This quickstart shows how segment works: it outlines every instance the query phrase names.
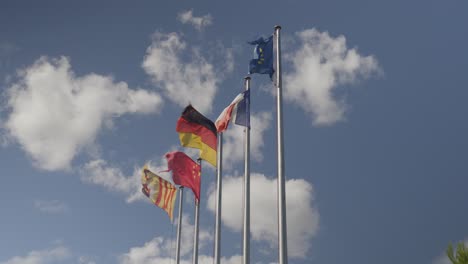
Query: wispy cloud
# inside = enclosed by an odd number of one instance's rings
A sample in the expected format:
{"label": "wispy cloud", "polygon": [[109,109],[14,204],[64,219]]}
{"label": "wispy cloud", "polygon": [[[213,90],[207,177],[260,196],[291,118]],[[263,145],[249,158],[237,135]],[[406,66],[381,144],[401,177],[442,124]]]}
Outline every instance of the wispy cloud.
{"label": "wispy cloud", "polygon": [[[223,134],[223,166],[229,169],[237,162],[242,161],[244,157],[244,148],[238,146],[243,146],[244,139],[243,126],[239,126],[234,124],[230,124],[228,129]],[[252,113],[251,118],[251,135],[250,150],[253,159],[259,161],[263,159],[262,149],[264,145],[264,135],[270,127],[272,116],[270,112],[262,112],[258,113]]]}
{"label": "wispy cloud", "polygon": [[[156,237],[148,242],[147,242],[142,246],[138,246],[130,248],[128,252],[123,254],[119,258],[119,264],[138,264],[142,263],[153,264],[170,264],[174,263],[174,258],[170,254],[171,250],[167,250],[168,245],[169,245],[173,242],[163,237]],[[241,263],[241,256],[237,255],[230,257],[221,257],[221,263],[226,264],[236,264]],[[199,255],[198,263],[203,264],[212,264],[214,259],[210,256],[204,255]],[[191,256],[186,256],[181,258],[180,264],[188,264],[192,263]]]}
{"label": "wispy cloud", "polygon": [[9,259],[0,263],[1,264],[43,264],[62,263],[71,257],[71,253],[69,249],[63,246],[57,246],[57,247],[49,249],[31,251],[24,256],[16,256]]}
{"label": "wispy cloud", "polygon": [[[189,216],[182,216],[182,229],[184,230],[181,236],[181,256],[189,256],[193,249],[194,226],[189,220]],[[199,232],[199,248],[200,250],[207,246],[208,242],[212,241],[213,238],[210,232],[200,227]],[[171,252],[171,247],[166,248],[167,252]],[[175,245],[175,243],[169,243],[166,245]]]}
{"label": "wispy cloud", "polygon": [[162,100],[158,94],[139,89],[131,91],[126,83],[122,82],[115,83],[111,77],[93,74],[77,77],[71,70],[71,66],[67,58],[51,59],[43,57],[19,73],[18,80],[8,88],[8,105],[10,112],[9,116],[4,125],[10,136],[15,139],[32,158],[35,164],[39,167],[46,170],[61,170],[70,168],[70,164],[74,157],[86,147],[93,144],[98,133],[105,124],[110,124],[115,117],[128,113],[151,113],[158,112],[162,104]]}
{"label": "wispy cloud", "polygon": [[[314,196],[312,185],[306,181],[301,179],[295,180],[287,180],[286,185],[287,227],[288,231],[288,255],[292,257],[301,258],[305,258],[310,250],[311,240],[318,230],[319,214],[313,204]],[[264,175],[256,173],[251,173],[251,208],[256,208],[251,213],[251,227],[252,239],[258,241],[267,241],[273,249],[277,242],[277,183],[276,179],[269,179]],[[222,207],[230,210],[224,210],[222,216],[223,223],[234,231],[241,231],[242,225],[242,195],[243,177],[226,177],[223,181],[223,188]],[[209,194],[208,203],[208,209],[213,212],[215,211],[215,193],[214,190]]]}
{"label": "wispy cloud", "polygon": [[[171,254],[174,250],[175,241],[174,240],[162,237],[156,237],[151,240],[140,247],[131,247],[128,252],[121,255],[119,258],[120,263],[124,264],[143,263],[173,263],[173,257]],[[183,215],[182,222],[181,250],[180,253],[183,260],[181,263],[192,263],[189,261],[193,247],[194,225],[189,222],[189,218]],[[212,235],[207,231],[203,229],[199,229],[199,249],[202,250],[207,244],[207,243],[213,239]],[[210,257],[201,255],[199,259],[199,263],[212,263],[212,258]]]}
{"label": "wispy cloud", "polygon": [[[80,177],[83,182],[96,185],[101,186],[110,191],[122,194],[126,196],[126,202],[131,203],[140,200],[147,200],[141,191],[141,172],[144,164],[135,167],[130,175],[123,172],[122,169],[109,163],[108,161],[101,159],[96,159],[88,162],[81,167],[79,171]],[[159,176],[172,183],[172,176],[170,172],[160,172],[167,169],[167,162],[162,156],[159,161],[149,161],[147,164],[150,170],[157,173]]]}
{"label": "wispy cloud", "polygon": [[96,264],[96,262],[89,257],[87,256],[80,256],[78,259],[78,263],[81,264]]}
{"label": "wispy cloud", "polygon": [[109,165],[106,160],[99,159],[90,161],[83,166],[80,170],[81,178],[84,182],[101,186],[112,192],[122,193],[127,196],[127,202],[132,202],[144,198],[141,192],[140,175],[141,168],[135,168],[130,176],[125,175],[120,168]]}
{"label": "wispy cloud", "polygon": [[34,203],[34,207],[40,211],[46,213],[61,213],[65,212],[69,210],[69,208],[63,201],[55,200],[35,200]]}
{"label": "wispy cloud", "polygon": [[199,17],[194,16],[193,14],[193,10],[185,10],[187,11],[180,12],[177,17],[180,22],[184,24],[190,24],[200,31],[204,29],[206,27],[212,24],[213,19],[211,15],[209,14]]}
{"label": "wispy cloud", "polygon": [[[226,71],[231,71],[232,59],[232,55],[230,49],[225,49],[222,60],[226,65],[215,65],[209,62],[201,53],[197,47],[191,46],[184,42],[181,35],[177,33],[173,33],[165,34],[155,32],[151,46],[147,49],[142,66],[146,73],[151,77],[154,84],[163,91],[163,94],[173,102],[184,108],[188,103],[192,103],[196,109],[205,114],[212,110],[213,100],[219,85]],[[183,59],[189,57],[189,59]]]}
{"label": "wispy cloud", "polygon": [[284,81],[285,91],[285,98],[289,101],[299,105],[302,109],[311,114],[314,124],[319,125],[329,125],[339,121],[343,120],[347,109],[346,101],[336,93],[336,89],[339,85],[352,84],[361,78],[365,79],[376,73],[382,73],[375,56],[363,56],[359,54],[356,48],[347,48],[345,36],[331,37],[328,32],[320,32],[315,29],[309,29],[296,33],[296,38],[299,42],[299,47],[286,52],[285,61],[291,63],[292,67],[292,71],[285,73]]}

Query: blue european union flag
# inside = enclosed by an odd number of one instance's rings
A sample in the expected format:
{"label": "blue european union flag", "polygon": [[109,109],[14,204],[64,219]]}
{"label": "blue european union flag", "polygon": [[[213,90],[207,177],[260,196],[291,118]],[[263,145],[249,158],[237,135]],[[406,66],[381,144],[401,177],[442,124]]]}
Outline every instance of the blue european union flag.
{"label": "blue european union flag", "polygon": [[254,59],[250,60],[249,70],[249,74],[257,73],[262,74],[269,74],[271,79],[274,72],[273,65],[273,36],[271,36],[265,40],[262,36],[258,39],[248,43],[252,45],[256,45],[254,52]]}

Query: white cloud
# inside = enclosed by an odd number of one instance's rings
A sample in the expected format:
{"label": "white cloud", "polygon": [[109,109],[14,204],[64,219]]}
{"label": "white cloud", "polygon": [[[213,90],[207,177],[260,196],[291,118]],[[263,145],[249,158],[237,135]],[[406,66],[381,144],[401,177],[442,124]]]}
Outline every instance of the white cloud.
{"label": "white cloud", "polygon": [[62,246],[58,246],[54,248],[36,251],[36,250],[30,252],[25,255],[27,256],[17,256],[13,257],[6,261],[0,262],[0,264],[43,264],[60,263],[64,263],[64,260],[68,259],[71,255],[70,250]]}
{"label": "white cloud", "polygon": [[326,32],[320,32],[315,29],[310,29],[295,33],[302,45],[293,52],[287,52],[285,58],[287,62],[291,62],[293,71],[285,74],[284,78],[285,96],[286,99],[297,104],[304,110],[308,112],[312,115],[314,124],[321,125],[329,125],[344,119],[344,115],[347,109],[344,98],[340,98],[336,93],[336,86],[355,83],[360,78],[368,78],[371,74],[380,72],[377,60],[372,56],[361,56],[358,52],[356,48],[349,49],[346,45],[346,40],[344,36],[332,37]]}
{"label": "white cloud", "polygon": [[[183,229],[181,236],[181,256],[187,256],[192,254],[193,248],[194,226],[194,224],[189,223],[189,219],[187,216],[183,216],[182,219],[182,231]],[[204,248],[210,240],[211,242],[213,238],[213,236],[209,232],[205,230],[200,227],[199,230],[199,248],[200,250]],[[167,248],[168,251],[171,248]]]}
{"label": "white cloud", "polygon": [[35,200],[34,203],[34,207],[38,209],[39,211],[47,213],[61,213],[65,212],[69,210],[69,208],[64,202],[57,200]]}
{"label": "white cloud", "polygon": [[186,24],[190,24],[194,26],[199,31],[212,24],[212,20],[213,20],[212,16],[209,14],[199,17],[197,17],[193,16],[193,10],[187,10],[178,14],[178,19],[181,23]]}
{"label": "white cloud", "polygon": [[96,160],[93,160],[87,163],[80,170],[81,178],[84,182],[102,186],[109,190],[127,195],[127,202],[131,202],[139,199],[143,199],[143,195],[140,190],[141,188],[140,174],[141,168],[135,169],[131,176],[127,176],[118,168],[108,165],[106,161],[100,159]]}
{"label": "white cloud", "polygon": [[[292,257],[305,258],[310,248],[310,240],[316,233],[318,229],[319,215],[317,209],[314,208],[312,203],[314,198],[313,189],[312,185],[306,181],[301,179],[293,179],[286,182],[287,229],[288,239],[288,255]],[[277,244],[277,181],[268,178],[261,174],[255,173],[251,173],[251,232],[253,240],[268,242],[273,249]],[[224,224],[235,231],[241,231],[242,225],[242,199],[243,177],[224,177],[223,183],[222,218]],[[209,195],[207,207],[210,211],[215,212],[215,194],[214,189]]]}
{"label": "white cloud", "polygon": [[[156,237],[141,247],[134,247],[130,249],[128,253],[122,254],[119,259],[121,263],[125,264],[142,263],[172,263],[174,258],[175,248],[175,242],[174,240],[161,237]],[[194,225],[190,224],[188,217],[184,216],[183,215],[182,222],[181,250],[180,252],[181,258],[184,259],[181,263],[192,263],[187,260],[192,256],[193,245]],[[207,243],[213,239],[212,235],[207,231],[200,228],[199,233],[199,250],[201,251],[207,244]],[[209,257],[200,255],[199,263],[211,263],[212,259]]]}
{"label": "white cloud", "polygon": [[[100,159],[96,160],[93,160],[85,164],[80,170],[81,178],[84,182],[101,186],[111,191],[123,194],[127,196],[126,201],[129,203],[139,200],[147,200],[141,191],[141,171],[143,166],[134,168],[133,173],[128,177],[120,168],[109,165],[107,161]],[[150,162],[148,165],[150,170],[154,172],[158,172],[158,175],[172,183],[172,178],[168,172],[159,173],[159,172],[168,168],[163,166],[153,167]]]}
{"label": "white cloud", "polygon": [[[155,33],[151,46],[147,50],[142,66],[146,73],[151,76],[153,83],[161,88],[164,95],[168,97],[171,101],[183,107],[190,103],[198,110],[204,114],[210,112],[212,108],[212,103],[223,74],[222,72],[216,72],[216,69],[221,69],[221,71],[228,71],[233,68],[220,65],[216,68],[203,57],[196,47],[191,48],[187,48],[187,43],[184,42],[179,34],[175,33],[164,34],[160,33]],[[225,58],[219,61],[225,61],[224,59],[232,59],[230,51],[226,49]],[[182,59],[189,56],[190,60]],[[232,64],[227,60],[226,65]]]}
{"label": "white cloud", "polygon": [[[174,240],[161,237],[156,237],[149,242],[148,242],[142,247],[137,247],[130,250],[129,253],[123,255],[121,259],[124,260],[132,260],[132,263],[147,263],[147,261],[142,261],[143,259],[147,260],[156,257],[173,257],[171,253],[175,252],[175,238]],[[194,225],[189,222],[189,218],[186,216],[182,216],[182,223],[181,248],[180,253],[181,257],[190,257],[193,249]],[[211,242],[213,238],[209,232],[201,228],[199,230],[199,250],[202,250],[210,240]]]}
{"label": "white cloud", "polygon": [[8,89],[8,107],[12,110],[4,126],[11,136],[16,139],[23,148],[32,158],[37,166],[46,170],[55,170],[68,169],[72,160],[84,148],[93,144],[98,133],[104,124],[110,124],[113,118],[128,113],[150,113],[157,112],[162,104],[162,100],[158,94],[148,92],[142,89],[134,90],[129,89],[126,83],[122,82],[115,83],[111,77],[94,74],[90,74],[80,77],[74,76],[68,58],[50,59],[42,57],[29,67],[19,72],[19,80]]}
{"label": "white cloud", "polygon": [[[131,203],[140,200],[151,202],[141,191],[141,172],[144,164],[134,167],[132,173],[129,175],[123,172],[121,168],[117,167],[102,159],[96,159],[88,162],[81,167],[79,171],[81,178],[83,182],[96,185],[101,186],[110,191],[122,194],[126,196],[126,202]],[[145,163],[151,171],[157,173],[162,178],[170,182],[175,185],[172,179],[172,172],[163,172],[168,169],[167,162],[163,154],[161,155],[161,159],[156,161],[148,161]],[[195,161],[197,156],[200,150],[196,149],[186,148],[183,151]],[[179,150],[180,152],[181,147],[171,146],[167,152]]]}
{"label": "white cloud", "polygon": [[81,264],[95,264],[97,263],[93,260],[90,259],[92,258],[85,256],[80,256],[78,259],[78,263]]}
{"label": "white cloud", "polygon": [[[238,162],[244,159],[244,127],[231,123],[228,130],[223,133],[223,167],[231,168],[235,162]],[[270,127],[272,116],[270,112],[261,112],[259,113],[252,113],[251,118],[251,133],[250,144],[251,158],[260,162],[263,158],[262,149],[264,145],[264,134]]]}
{"label": "white cloud", "polygon": [[1,118],[0,121],[0,147],[5,147],[9,145],[11,140],[7,134],[1,132],[4,130],[4,129]]}
{"label": "white cloud", "polygon": [[[110,191],[120,193],[127,196],[126,201],[130,203],[140,200],[149,201],[145,195],[141,193],[141,174],[144,164],[138,167],[134,167],[133,172],[129,175],[125,174],[120,168],[112,165],[106,161],[101,159],[96,159],[86,163],[80,169],[81,180],[86,183],[98,185],[103,187]],[[151,171],[157,173],[157,175],[175,185],[172,179],[172,172],[163,172],[168,169],[167,161],[163,155],[159,161],[148,161],[145,163]],[[199,151],[195,149],[186,149],[185,153],[190,156],[195,160],[194,156],[198,155]],[[173,146],[167,151],[174,151],[178,149],[177,147]]]}
{"label": "white cloud", "polygon": [[157,237],[146,243],[140,247],[134,247],[130,248],[129,252],[124,254],[120,258],[120,263],[128,264],[135,263],[157,263],[152,261],[151,259],[160,256],[162,252],[163,243],[165,242],[163,237]]}
{"label": "white cloud", "polygon": [[[119,264],[138,264],[142,263],[151,264],[170,264],[174,263],[174,257],[175,250],[167,250],[167,245],[169,245],[173,242],[162,237],[157,237],[146,243],[140,247],[133,247],[129,249],[128,253],[122,254],[119,258]],[[241,263],[241,256],[236,255],[229,258],[222,257],[221,263],[226,264],[236,264]],[[199,255],[198,263],[203,264],[213,264],[213,257],[204,255]],[[180,263],[183,264],[188,264],[192,263],[191,254],[190,256],[182,257]]]}

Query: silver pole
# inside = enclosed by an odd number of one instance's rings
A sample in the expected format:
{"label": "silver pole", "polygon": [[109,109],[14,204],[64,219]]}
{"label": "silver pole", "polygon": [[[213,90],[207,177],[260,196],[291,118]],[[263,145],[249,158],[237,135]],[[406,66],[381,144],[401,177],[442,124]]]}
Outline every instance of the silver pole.
{"label": "silver pole", "polygon": [[[199,211],[200,201],[195,199],[195,211],[194,236],[193,255],[193,264],[198,264],[198,252],[199,232]],[[201,169],[202,167],[201,158],[200,158],[197,160],[200,166],[200,184],[201,182]]]}
{"label": "silver pole", "polygon": [[278,141],[277,143],[278,151],[277,149],[278,161],[278,178],[277,182],[278,186],[277,200],[278,204],[278,232],[279,254],[279,264],[287,264],[287,235],[286,212],[285,178],[284,173],[284,146],[283,141],[282,110],[282,94],[281,59],[280,34],[281,26],[277,25],[275,27],[276,63],[276,74],[277,96],[277,137]]}
{"label": "silver pole", "polygon": [[222,189],[222,133],[218,133],[217,160],[217,176],[216,209],[215,232],[215,237],[214,260],[214,264],[220,264],[220,250],[221,234],[220,230],[221,226],[221,211]]}
{"label": "silver pole", "polygon": [[[244,176],[244,197],[243,228],[243,264],[250,264],[250,127],[245,127],[245,133],[244,162],[245,167]],[[248,75],[245,79],[245,89],[246,91],[250,89],[250,81],[251,79]],[[250,115],[250,96],[247,102],[247,109],[246,113]]]}
{"label": "silver pole", "polygon": [[182,214],[183,196],[183,191],[184,187],[180,187],[179,189],[180,193],[179,203],[178,222],[177,234],[176,251],[176,264],[179,264],[180,262],[180,248],[181,238],[182,220]]}

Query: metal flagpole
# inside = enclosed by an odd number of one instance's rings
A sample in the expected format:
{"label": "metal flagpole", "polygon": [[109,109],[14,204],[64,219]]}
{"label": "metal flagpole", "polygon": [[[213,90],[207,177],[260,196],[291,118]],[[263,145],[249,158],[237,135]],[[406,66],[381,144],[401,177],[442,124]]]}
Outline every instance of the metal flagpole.
{"label": "metal flagpole", "polygon": [[274,27],[275,31],[276,59],[276,75],[277,97],[277,141],[278,169],[277,181],[278,187],[277,199],[278,205],[278,232],[279,254],[279,264],[287,264],[287,236],[286,213],[285,179],[284,172],[284,152],[283,137],[282,114],[282,94],[281,59],[280,34],[281,26],[277,25]]}
{"label": "metal flagpole", "polygon": [[179,264],[180,262],[180,252],[181,236],[182,218],[182,213],[183,195],[183,191],[184,187],[181,186],[179,189],[180,193],[179,203],[178,222],[177,234],[176,251],[176,264]]}
{"label": "metal flagpole", "polygon": [[[244,207],[243,218],[243,264],[249,264],[250,260],[250,126],[246,126],[244,132],[245,130],[245,135],[244,158],[245,158],[244,162],[245,167],[244,176],[244,199],[243,203]],[[250,79],[251,79],[248,75],[245,79],[245,89],[247,92],[250,88]],[[250,115],[250,95],[246,105],[247,109],[246,114]]]}
{"label": "metal flagpole", "polygon": [[[199,232],[199,211],[200,201],[195,199],[195,221],[194,226],[195,224],[194,237],[193,256],[193,264],[198,264],[198,252]],[[201,158],[197,158],[199,159],[197,160],[200,166],[200,186],[201,184],[201,172],[202,167]]]}
{"label": "metal flagpole", "polygon": [[217,180],[216,203],[216,209],[215,232],[215,237],[214,260],[214,264],[220,264],[220,246],[221,234],[220,230],[221,226],[221,211],[222,189],[222,133],[218,133],[217,152]]}

